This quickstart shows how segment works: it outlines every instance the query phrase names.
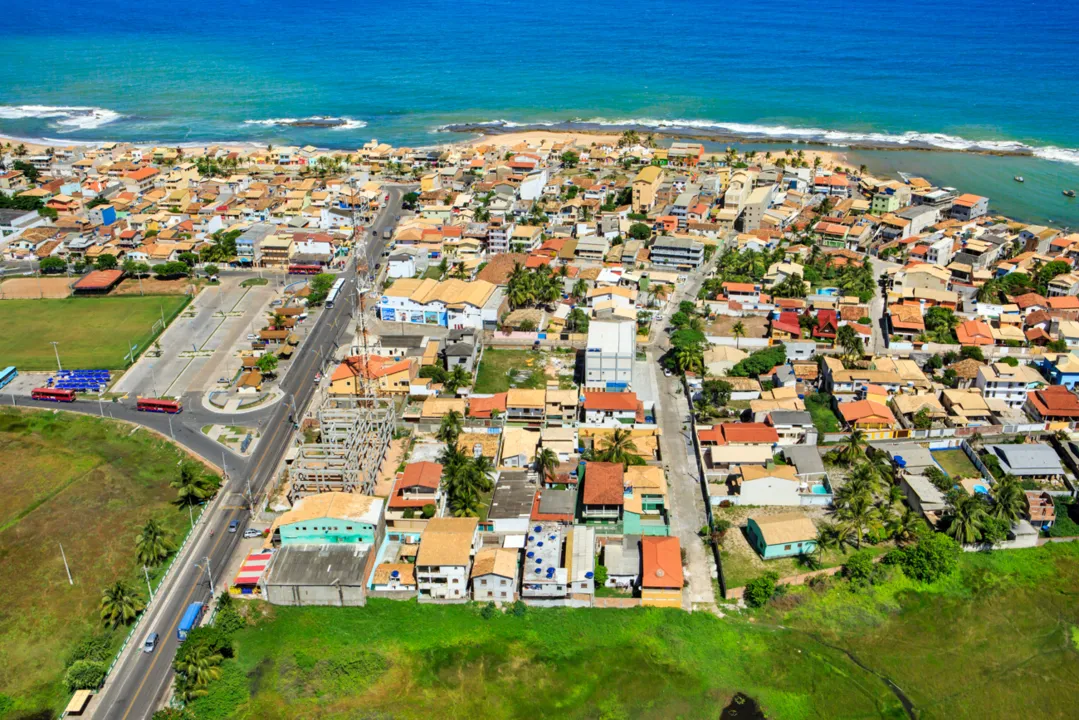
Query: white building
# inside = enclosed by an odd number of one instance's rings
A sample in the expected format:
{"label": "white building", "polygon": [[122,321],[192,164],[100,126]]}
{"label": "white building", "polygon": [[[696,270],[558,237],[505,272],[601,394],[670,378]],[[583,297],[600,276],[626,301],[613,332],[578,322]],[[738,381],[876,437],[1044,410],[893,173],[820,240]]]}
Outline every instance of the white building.
{"label": "white building", "polygon": [[416,559],[416,577],[420,602],[437,600],[465,602],[468,598],[467,588],[472,555],[478,535],[478,518],[431,518],[421,536]]}
{"label": "white building", "polygon": [[688,238],[678,238],[663,236],[656,239],[650,251],[650,260],[655,267],[698,268],[704,261],[704,247],[702,243]]}
{"label": "white building", "polygon": [[517,588],[519,576],[519,553],[517,549],[503,548],[487,548],[477,553],[472,570],[472,600],[479,602],[514,602],[518,596]]}
{"label": "white building", "polygon": [[975,381],[975,387],[979,388],[986,400],[993,399],[1003,400],[1010,408],[1021,408],[1026,401],[1030,390],[1036,389],[1039,384],[1046,384],[1045,379],[1034,369],[1025,365],[1018,365],[1014,367],[1002,362],[980,366]]}
{"label": "white building", "polygon": [[631,321],[615,322],[592,321],[589,327],[585,358],[585,388],[618,391],[631,389],[633,385],[634,364],[636,349],[636,323]]}
{"label": "white building", "polygon": [[471,328],[480,330],[497,327],[499,309],[503,300],[504,292],[493,284],[480,280],[468,281],[452,279],[440,282],[430,279],[401,279],[385,290],[379,302],[379,316],[383,321],[416,324],[436,325],[453,329]]}

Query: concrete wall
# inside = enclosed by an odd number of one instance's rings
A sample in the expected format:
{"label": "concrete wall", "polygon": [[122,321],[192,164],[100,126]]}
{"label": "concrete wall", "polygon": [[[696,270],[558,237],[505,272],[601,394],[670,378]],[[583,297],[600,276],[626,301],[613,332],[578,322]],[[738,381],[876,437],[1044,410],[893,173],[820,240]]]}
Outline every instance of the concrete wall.
{"label": "concrete wall", "polygon": [[305,586],[270,584],[266,588],[266,598],[271,604],[301,606],[319,605],[326,606],[363,606],[367,602],[363,586]]}

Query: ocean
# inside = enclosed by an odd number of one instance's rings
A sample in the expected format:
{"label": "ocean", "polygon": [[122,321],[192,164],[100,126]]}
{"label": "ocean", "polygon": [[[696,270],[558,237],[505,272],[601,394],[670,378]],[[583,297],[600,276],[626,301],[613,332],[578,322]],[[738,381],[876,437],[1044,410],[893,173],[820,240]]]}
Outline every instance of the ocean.
{"label": "ocean", "polygon": [[[1029,220],[1079,227],[1079,204],[1060,195],[1063,188],[1079,189],[1079,87],[1073,75],[1079,44],[1079,4],[977,0],[932,5],[843,0],[826,3],[729,3],[638,0],[524,3],[501,0],[417,1],[400,3],[262,0],[161,2],[38,0],[32,3],[8,3],[0,33],[0,134],[68,142],[115,140],[170,144],[240,142],[355,147],[373,137],[396,144],[432,145],[463,138],[440,130],[448,125],[500,121],[504,124],[573,123],[675,125],[759,138],[828,142],[838,147],[869,144],[889,146],[884,150],[851,150],[852,160],[881,172],[905,171],[991,197],[991,209]],[[1023,152],[1022,157],[917,151],[919,147]],[[296,127],[292,123],[312,118],[335,127]]]}

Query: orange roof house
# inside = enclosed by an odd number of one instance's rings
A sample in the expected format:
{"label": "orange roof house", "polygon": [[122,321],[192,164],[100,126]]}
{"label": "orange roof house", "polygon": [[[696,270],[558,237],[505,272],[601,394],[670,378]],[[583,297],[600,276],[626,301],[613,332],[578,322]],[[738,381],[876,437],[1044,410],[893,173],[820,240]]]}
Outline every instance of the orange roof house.
{"label": "orange roof house", "polygon": [[616,522],[620,519],[622,508],[624,504],[624,472],[622,463],[586,462],[583,485],[581,496],[582,515],[586,520]]}
{"label": "orange roof house", "polygon": [[392,494],[386,506],[391,510],[413,508],[421,508],[427,504],[437,504],[443,466],[433,462],[416,462],[406,466],[404,472],[400,473],[396,479]]}
{"label": "orange roof house", "polygon": [[337,395],[352,395],[361,394],[364,390],[363,378],[369,380],[373,390],[380,393],[407,394],[412,380],[418,375],[418,361],[414,358],[406,358],[399,360],[388,357],[372,355],[368,357],[365,364],[363,356],[349,356],[340,363],[331,376],[330,393]]}
{"label": "orange roof house", "polygon": [[884,405],[870,400],[861,400],[852,402],[838,404],[839,412],[850,427],[860,429],[881,429],[888,428],[894,425],[896,421],[890,409]]}
{"label": "orange roof house", "polygon": [[507,392],[495,394],[489,397],[471,397],[469,400],[468,413],[469,417],[488,419],[493,418],[493,412],[497,411],[500,415],[505,415],[507,407]]}
{"label": "orange roof house", "polygon": [[955,330],[958,341],[961,345],[974,345],[978,346],[993,345],[994,341],[991,327],[983,321],[977,320],[968,320],[959,324]]}
{"label": "orange roof house", "polygon": [[1079,418],[1079,396],[1062,385],[1053,385],[1042,389],[1033,391],[1028,393],[1027,406],[1037,418],[1043,421],[1073,421]]}
{"label": "orange roof house", "polygon": [[642,606],[680,608],[682,604],[682,591],[684,580],[681,558],[681,547],[677,537],[644,536],[641,540],[642,573],[641,578],[641,601]]}

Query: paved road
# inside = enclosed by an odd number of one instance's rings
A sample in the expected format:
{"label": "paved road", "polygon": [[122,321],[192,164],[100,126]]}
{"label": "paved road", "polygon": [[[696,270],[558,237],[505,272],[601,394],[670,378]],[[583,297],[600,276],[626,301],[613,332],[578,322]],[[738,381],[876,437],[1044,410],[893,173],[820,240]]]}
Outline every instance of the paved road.
{"label": "paved road", "polygon": [[[148,719],[167,694],[173,677],[171,662],[177,648],[176,629],[183,612],[192,601],[208,601],[212,595],[206,569],[207,562],[212,573],[224,570],[239,541],[248,519],[245,496],[248,487],[256,497],[270,484],[295,428],[289,403],[278,403],[262,415],[264,435],[247,461],[232,455],[228,460],[229,480],[207,512],[206,519],[197,526],[177,569],[161,589],[132,646],[126,651],[94,706],[93,717],[111,720]],[[316,389],[312,379],[323,362],[322,356],[329,357],[345,338],[351,307],[342,303],[324,312],[280,385],[285,392],[293,395],[297,412],[301,415]],[[171,419],[175,439],[212,462],[220,460],[222,447],[202,436],[200,413],[193,408]],[[103,414],[135,421],[168,434],[170,418],[135,412],[131,406],[104,404]],[[391,202],[374,223],[378,228],[391,227],[405,189],[391,188]],[[160,646],[153,654],[143,654],[137,646],[151,630],[161,634]],[[342,297],[355,297],[355,273],[352,264],[342,276],[347,280]],[[368,257],[380,255],[384,242],[373,238],[366,249]],[[215,593],[227,587],[228,578],[214,575]],[[238,533],[228,534],[227,525],[234,519],[241,521]],[[77,409],[93,412],[97,403],[81,403]],[[243,415],[240,420],[250,422],[253,416]]]}

